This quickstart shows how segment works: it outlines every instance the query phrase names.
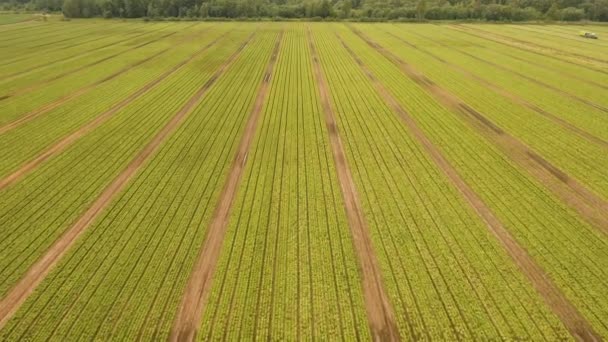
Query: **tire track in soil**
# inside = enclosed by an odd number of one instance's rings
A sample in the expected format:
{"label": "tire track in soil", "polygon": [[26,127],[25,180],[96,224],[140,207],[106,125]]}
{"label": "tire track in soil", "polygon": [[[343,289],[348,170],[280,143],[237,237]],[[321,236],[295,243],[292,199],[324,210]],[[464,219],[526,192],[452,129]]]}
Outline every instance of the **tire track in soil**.
{"label": "tire track in soil", "polygon": [[23,165],[18,169],[0,181],[0,191],[13,184],[26,175],[34,170],[45,161],[54,156],[60,153],[73,143],[105,122],[119,111],[135,100],[148,92],[168,77],[177,72],[184,66],[190,62],[195,58],[206,51],[227,35],[227,32],[208,44],[185,60],[176,65],[132,94],[125,99],[114,105],[108,110],[95,118],[74,132],[69,134],[56,143]]}
{"label": "tire track in soil", "polygon": [[[19,118],[0,127],[0,134],[2,134],[12,130],[32,120],[39,116],[59,107],[69,101],[82,95],[106,82],[111,80],[150,60],[155,58],[174,48],[175,46],[161,50],[157,53],[142,60],[136,62],[112,74],[83,87],[52,102],[42,106],[20,117]],[[13,95],[9,95],[5,97],[0,97],[0,101],[11,96]],[[207,31],[206,29],[198,33]],[[148,42],[148,44],[153,42]]]}
{"label": "tire track in soil", "polygon": [[373,247],[368,226],[363,215],[363,211],[355,185],[347,161],[330,100],[329,88],[321,67],[315,46],[311,37],[310,28],[308,28],[307,36],[310,46],[313,62],[314,74],[319,91],[321,103],[330,140],[330,144],[342,195],[353,242],[358,258],[364,298],[369,326],[374,341],[399,341],[400,337],[393,309],[385,290],[380,269]]}
{"label": "tire track in soil", "polygon": [[[467,27],[459,25],[446,26],[453,30],[482,39],[492,41],[492,42],[507,46],[528,52],[536,54],[545,58],[551,58],[596,72],[608,74],[608,72],[593,64],[585,63],[578,63],[572,60],[560,58],[553,54],[549,51],[545,53],[535,50],[534,48],[521,43],[514,42],[507,39],[494,36],[488,33],[485,35]],[[561,54],[561,56],[568,57],[577,59],[575,57]]]}
{"label": "tire track in soil", "polygon": [[[124,54],[138,49],[151,44],[159,41],[165,38],[169,37],[178,33],[178,31],[174,31],[176,32],[171,32],[155,39],[146,42],[129,48],[120,52],[114,54],[84,65],[60,74],[49,78],[30,86],[26,87],[4,95],[0,96],[0,101],[16,96],[26,94],[38,89],[52,82],[71,75],[83,70],[99,64]],[[107,81],[106,77],[99,82]],[[168,50],[168,48],[164,50]]]}
{"label": "tire track in soil", "polygon": [[470,125],[501,150],[512,160],[525,169],[564,203],[575,210],[582,217],[603,233],[608,235],[608,218],[605,214],[608,210],[608,202],[598,195],[588,189],[577,180],[571,177],[532,150],[526,145],[500,128],[482,114],[469,106],[456,96],[442,88],[410,65],[383,47],[371,40],[356,28],[349,26],[352,31],[375,50],[389,60],[407,76],[423,88],[439,102],[454,113],[459,115],[466,123]]}
{"label": "tire track in soil", "polygon": [[[561,292],[559,288],[551,281],[541,266],[536,263],[523,247],[521,247],[488,206],[466,182],[441,152],[426,135],[406,109],[403,108],[391,93],[373,74],[361,60],[342,42],[350,53],[360,66],[376,88],[377,92],[402,120],[408,129],[443,173],[458,190],[478,215],[485,222],[488,229],[498,240],[509,256],[532,284],[546,303],[563,323],[575,338],[585,341],[599,341],[600,337],[586,320]],[[359,35],[363,40],[367,40]]]}
{"label": "tire track in soil", "polygon": [[[478,82],[491,89],[498,94],[547,118],[564,128],[570,130],[582,137],[603,147],[608,148],[608,141],[596,136],[565,120],[556,115],[545,110],[531,103],[518,95],[511,92],[506,89],[479,76],[430,52],[422,49],[391,32],[383,31],[410,47],[422,53],[430,56],[444,64],[461,73],[473,80]],[[495,66],[494,63],[489,62],[459,50],[455,50],[485,63]],[[438,41],[436,43],[442,47],[450,49],[450,47]],[[423,37],[413,32],[411,33]]]}
{"label": "tire track in soil", "polygon": [[133,177],[159,148],[164,141],[174,132],[189,115],[215,82],[232,63],[251,39],[251,35],[219,68],[199,89],[177,113],[163,126],[140,152],[131,161],[123,171],[109,184],[95,201],[75,222],[47,251],[28,271],[23,277],[8,293],[0,302],[0,330],[29,296],[52,270],[59,261],[96,218],[110,205],[115,196],[125,188]]}
{"label": "tire track in soil", "polygon": [[200,249],[199,254],[192,270],[169,337],[169,341],[194,341],[198,332],[199,325],[211,290],[213,277],[220,256],[224,238],[228,227],[232,205],[236,195],[245,166],[250,146],[256,131],[258,121],[268,94],[270,82],[283,37],[283,32],[281,32],[274,47],[271,58],[268,64],[253,107],[250,114],[236,154],[233,160],[212,218],[209,224],[204,242]]}

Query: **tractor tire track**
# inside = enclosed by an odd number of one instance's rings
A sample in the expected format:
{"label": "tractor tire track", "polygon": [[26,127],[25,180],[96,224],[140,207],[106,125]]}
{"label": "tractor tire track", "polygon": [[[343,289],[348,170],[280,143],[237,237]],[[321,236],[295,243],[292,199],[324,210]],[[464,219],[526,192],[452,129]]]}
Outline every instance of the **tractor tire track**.
{"label": "tractor tire track", "polygon": [[[104,83],[109,81],[119,76],[144,63],[161,55],[175,47],[174,45],[173,47],[164,49],[155,54],[144,59],[136,62],[112,74],[83,87],[52,102],[30,112],[19,118],[0,127],[0,134],[2,134],[12,130],[26,123],[39,116],[59,107],[69,101],[82,95]],[[45,83],[51,82],[56,79],[52,79]],[[1,96],[0,101],[3,99]],[[150,42],[144,44],[149,44]],[[67,73],[71,74],[72,72]]]}
{"label": "tractor tire track", "polygon": [[224,184],[223,189],[214,212],[213,217],[209,224],[204,242],[201,247],[180,305],[169,337],[169,341],[193,341],[196,337],[204,308],[210,293],[213,275],[217,266],[222,248],[224,237],[228,226],[231,210],[246,163],[247,157],[267,95],[269,91],[270,80],[277,59],[283,36],[281,31],[276,43],[253,107],[250,114],[237,151]]}
{"label": "tractor tire track", "polygon": [[34,170],[41,164],[48,159],[60,153],[77,140],[101,125],[118,112],[135,100],[148,92],[168,77],[177,72],[195,58],[205,52],[228,34],[224,34],[208,44],[185,60],[181,62],[144,86],[97,117],[74,132],[64,137],[58,142],[35,157],[8,176],[0,180],[0,191],[16,182],[20,179]]}
{"label": "tractor tire track", "polygon": [[202,98],[215,83],[225,70],[240,53],[251,38],[249,38],[213,75],[155,135],[129,164],[104,190],[95,201],[79,218],[47,251],[28,271],[23,277],[8,293],[0,302],[0,330],[28,297],[44,279],[80,236],[90,225],[111,203],[115,196],[125,188],[133,177],[157,150],[166,139],[177,129],[193,110]]}
{"label": "tractor tire track", "polygon": [[608,218],[605,214],[608,210],[608,202],[587,188],[575,179],[567,175],[538,154],[534,152],[526,145],[500,128],[482,114],[461,101],[458,97],[443,89],[413,67],[383,47],[372,41],[360,31],[350,26],[351,30],[369,45],[399,68],[404,74],[418,84],[437,100],[453,112],[461,117],[481,133],[491,142],[500,148],[504,153],[530,173],[564,203],[577,211],[581,217],[585,219],[604,233],[608,235]]}
{"label": "tractor tire track", "polygon": [[[566,129],[567,129],[592,142],[602,146],[608,149],[608,141],[594,135],[563,119],[558,116],[543,109],[531,103],[525,99],[505,89],[500,86],[489,81],[473,73],[462,67],[452,63],[426,50],[424,50],[400,37],[391,32],[383,31],[410,47],[420,52],[430,56],[444,64],[461,73],[473,80],[478,82],[491,89],[498,94],[522,106],[526,107],[547,118]],[[494,66],[494,63],[489,62],[477,57],[476,59]],[[438,41],[437,44],[446,48],[451,48],[446,45]],[[474,58],[475,56],[458,50],[457,51]]]}
{"label": "tractor tire track", "polygon": [[353,242],[358,258],[364,298],[370,330],[375,341],[399,341],[400,337],[393,309],[383,284],[380,268],[374,252],[369,230],[363,214],[363,210],[359,198],[347,161],[332,107],[330,101],[329,88],[321,67],[315,46],[311,37],[310,28],[308,28],[308,36],[313,62],[314,74],[319,91],[321,103],[330,140],[330,144],[342,195]]}
{"label": "tractor tire track", "polygon": [[[538,265],[526,250],[518,244],[516,240],[500,221],[493,212],[467,183],[462,179],[458,172],[443,155],[443,154],[426,135],[407,111],[399,103],[386,87],[374,77],[371,71],[362,63],[358,63],[368,76],[376,88],[378,93],[384,100],[402,120],[408,129],[443,173],[459,191],[473,209],[483,220],[490,231],[498,240],[509,256],[528,279],[546,303],[562,322],[575,338],[585,341],[597,341],[601,338],[571,302],[565,297],[561,291],[550,279],[540,265]],[[367,42],[361,35],[357,35]],[[351,56],[355,56],[351,50]]]}

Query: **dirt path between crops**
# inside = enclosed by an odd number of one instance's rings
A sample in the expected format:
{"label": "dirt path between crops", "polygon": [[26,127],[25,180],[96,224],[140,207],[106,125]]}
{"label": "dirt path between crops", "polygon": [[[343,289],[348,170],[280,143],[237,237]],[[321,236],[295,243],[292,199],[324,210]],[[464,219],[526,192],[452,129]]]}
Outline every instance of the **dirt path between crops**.
{"label": "dirt path between crops", "polygon": [[[420,128],[416,122],[381,83],[372,79],[379,93],[384,99],[402,119],[408,128],[421,144],[437,165],[456,187],[482,219],[486,222],[487,226],[522,272],[529,280],[546,303],[560,319],[574,338],[584,341],[600,341],[601,337],[592,327],[572,303],[571,304],[558,287],[553,283],[545,272],[526,251],[517,242],[491,210],[467,183],[462,179],[458,173]],[[379,52],[386,56],[391,53],[371,41],[359,31],[352,29],[355,33]],[[408,66],[407,76],[420,80],[425,77]],[[453,98],[447,94],[441,94],[442,103],[447,101],[454,102]],[[433,83],[424,83],[426,88]],[[441,95],[432,90],[433,95]],[[361,62],[361,68],[367,68]],[[398,57],[390,56],[391,60]],[[458,103],[452,103],[452,107]],[[369,70],[365,72],[372,74]]]}
{"label": "dirt path between crops", "polygon": [[[84,94],[90,90],[95,88],[130,71],[135,68],[169,51],[175,47],[174,45],[173,47],[164,49],[142,60],[140,60],[112,74],[79,89],[56,100],[32,111],[0,127],[0,134],[2,134],[12,130],[54,109],[59,107],[67,102]],[[202,52],[201,50],[197,54]]]}
{"label": "dirt path between crops", "polygon": [[384,287],[380,269],[374,250],[370,232],[365,219],[357,190],[347,161],[330,100],[329,87],[322,70],[314,43],[311,36],[310,28],[307,37],[309,42],[313,61],[314,73],[319,91],[320,99],[330,140],[330,144],[343,199],[349,227],[351,231],[353,244],[358,257],[358,261],[368,322],[374,341],[400,341],[400,336],[395,317],[394,310]]}
{"label": "dirt path between crops", "polygon": [[215,82],[240,54],[253,36],[249,36],[247,40],[234,52],[189,100],[162,128],[117,177],[109,184],[95,201],[79,218],[47,251],[28,271],[21,279],[0,302],[0,330],[28,297],[44,279],[62,257],[96,218],[108,207],[115,196],[123,190],[131,179],[157,150],[166,139],[189,115]]}
{"label": "dirt path between crops", "polygon": [[418,84],[442,104],[457,114],[499,148],[508,156],[530,173],[564,203],[576,210],[580,216],[588,221],[602,232],[608,235],[608,218],[605,214],[608,210],[608,202],[587,188],[575,179],[567,175],[541,156],[534,152],[526,145],[500,128],[482,114],[466,104],[457,97],[436,84],[409,64],[371,40],[360,31],[350,26],[352,31],[363,39],[369,45],[398,67],[402,72]]}
{"label": "dirt path between crops", "polygon": [[18,169],[0,181],[0,191],[14,183],[37,168],[41,164],[53,156],[60,153],[77,140],[101,125],[119,111],[135,100],[148,92],[164,80],[177,72],[183,67],[206,51],[228,34],[226,33],[211,42],[185,60],[176,65],[129,96],[125,99],[114,105],[110,109],[98,116],[88,123],[63,138],[58,142],[47,149],[23,165]]}
{"label": "dirt path between crops", "polygon": [[205,306],[209,296],[212,284],[212,278],[218,263],[225,235],[228,227],[231,209],[242,177],[251,143],[255,134],[257,126],[270,86],[270,82],[278,56],[284,32],[280,32],[273,50],[247,122],[236,154],[233,160],[212,218],[209,224],[206,235],[188,282],[169,337],[169,341],[194,341],[196,337]]}
{"label": "dirt path between crops", "polygon": [[[525,99],[471,72],[464,68],[450,62],[426,50],[424,50],[391,32],[383,31],[410,47],[420,52],[428,55],[457,71],[463,74],[470,79],[480,83],[502,96],[541,115],[546,117],[552,121],[566,129],[570,130],[582,137],[603,147],[608,148],[608,141],[596,136],[549,112],[531,103]],[[495,63],[489,62],[468,53],[455,49],[455,50],[485,63],[495,66]],[[446,48],[452,48],[440,42],[435,42],[439,45]]]}
{"label": "dirt path between crops", "polygon": [[[516,42],[510,41],[506,39],[477,32],[471,32],[473,29],[458,25],[452,25],[447,27],[462,33],[486,40],[489,40],[493,42],[539,55],[545,58],[549,57],[557,60],[575,65],[595,72],[599,72],[604,74],[608,74],[608,72],[599,68],[603,67],[595,64],[588,60],[581,60],[575,56],[558,54],[566,59],[558,57],[550,51],[540,51],[524,44],[519,44]],[[576,62],[578,61],[583,63]]]}

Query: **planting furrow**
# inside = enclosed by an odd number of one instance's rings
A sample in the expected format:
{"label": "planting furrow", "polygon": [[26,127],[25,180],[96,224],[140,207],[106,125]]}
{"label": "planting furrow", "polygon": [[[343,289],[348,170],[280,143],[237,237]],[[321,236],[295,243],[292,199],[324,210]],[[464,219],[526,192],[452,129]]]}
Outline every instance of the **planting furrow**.
{"label": "planting furrow", "polygon": [[[98,54],[104,52],[103,50],[123,44],[135,39],[148,35],[150,35],[169,27],[167,26],[160,26],[158,29],[139,33],[98,46],[95,43],[91,48],[75,53],[68,51],[67,54],[63,51],[57,51],[57,56],[53,56],[56,54],[51,54],[42,58],[42,63],[40,56],[36,56],[36,64],[32,65],[32,61],[24,60],[19,60],[19,65],[2,66],[2,69],[7,69],[1,71],[0,82],[5,83],[13,80],[16,78],[32,74],[32,73],[52,67],[56,67],[65,63],[69,62],[71,63],[78,62],[79,58],[84,58],[94,53]],[[46,60],[50,56],[51,60]]]}
{"label": "planting furrow", "polygon": [[[572,35],[582,40],[577,43],[563,39],[555,39],[545,34],[541,37],[533,33],[529,29],[523,30],[511,25],[504,25],[499,28],[490,26],[485,26],[479,29],[480,31],[496,35],[502,38],[507,38],[522,44],[528,44],[532,47],[547,50],[554,49],[559,54],[573,54],[578,57],[590,58],[601,62],[608,63],[608,59],[605,57],[607,52],[601,44],[601,40],[596,41],[588,39],[583,39],[576,35]],[[584,54],[579,53],[584,50]]]}
{"label": "planting furrow", "polygon": [[276,61],[283,35],[282,32],[278,38],[265,72],[263,81],[260,87],[250,115],[226,180],[211,221],[208,226],[206,236],[193,270],[177,313],[170,340],[175,341],[191,341],[195,339],[203,312],[210,292],[212,278],[216,268],[229,219],[230,212],[241,177],[251,141],[256,129],[260,114],[268,91],[268,87]]}
{"label": "planting furrow", "polygon": [[[516,94],[492,82],[473,73],[468,70],[441,57],[427,50],[425,50],[390,32],[385,32],[404,43],[404,44],[433,58],[465,75],[469,78],[483,84],[498,94],[507,98],[518,104],[528,108],[539,114],[544,116],[563,127],[572,131],[584,138],[601,146],[608,147],[608,141],[594,135],[588,132],[558,116],[541,108]],[[488,61],[474,58],[483,62]],[[435,43],[447,47],[439,42]],[[495,63],[488,62],[493,65]],[[472,57],[474,56],[467,54]]]}
{"label": "planting furrow", "polygon": [[[206,223],[210,220],[214,204],[221,191],[221,181],[227,174],[255,95],[254,89],[263,77],[264,67],[276,36],[264,34],[252,42],[217,81],[195,111],[166,143],[118,200],[97,224],[85,234],[80,245],[45,283],[52,285],[52,291],[45,292],[33,305],[39,309],[30,309],[27,320],[42,328],[49,327],[48,332],[39,335],[27,334],[27,336],[97,339],[164,339],[168,337],[172,321],[188,279],[188,271],[193,265],[203,240]],[[107,261],[96,260],[95,251],[87,252],[89,248],[102,249]],[[78,272],[73,275],[87,281],[83,284],[69,275],[76,267]],[[86,254],[90,266],[80,264],[80,258]],[[79,304],[73,305],[66,297],[77,298]],[[62,290],[63,296],[55,296],[52,292]],[[49,299],[56,303],[43,306]],[[41,318],[35,318],[43,307]],[[53,312],[60,314],[58,318],[53,317]],[[21,336],[17,331],[10,336]],[[134,233],[134,241],[128,237]],[[57,324],[61,326],[51,333]],[[234,101],[235,97],[244,101]]]}
{"label": "planting furrow", "polygon": [[[605,235],[579,219],[574,212],[553,198],[539,182],[529,176],[528,172],[512,165],[500,150],[486,135],[497,134],[489,127],[470,118],[462,121],[462,113],[444,109],[436,105],[432,97],[425,87],[403,75],[399,65],[387,58],[385,62],[378,59],[382,54],[371,48],[365,47],[373,52],[365,52],[361,46],[367,46],[366,41],[360,40],[358,52],[390,87],[393,94],[399,94],[400,103],[404,106],[413,106],[411,114],[442,151],[469,185],[493,211],[517,240],[549,275],[564,294],[592,324],[594,329],[603,336],[607,333],[602,318],[608,308],[604,300],[596,295],[608,290],[602,280],[605,276],[603,270],[597,267],[608,256],[605,252]],[[504,299],[510,301],[509,296]]]}
{"label": "planting furrow", "polygon": [[[76,68],[77,73],[68,72],[60,77],[44,82],[40,85],[41,89],[36,86],[31,90],[26,90],[22,93],[7,96],[5,101],[0,101],[0,107],[6,110],[0,121],[3,125],[8,124],[23,117],[34,117],[47,112],[65,103],[112,79],[120,74],[121,68],[126,71],[130,61],[136,62],[140,59],[140,55],[146,56],[146,53],[152,54],[164,48],[169,48],[169,42],[160,40],[154,45],[143,44],[136,46]],[[123,58],[113,59],[120,55]],[[38,92],[31,93],[34,89]],[[104,77],[104,73],[109,75]]]}
{"label": "planting furrow", "polygon": [[362,285],[370,329],[374,339],[395,341],[400,339],[394,312],[384,288],[380,270],[373,249],[369,231],[361,206],[358,194],[347,161],[330,101],[329,87],[321,68],[318,55],[309,31],[308,36],[313,63],[315,77],[329,135],[333,158],[335,164],[342,195],[355,249],[357,251],[362,280]]}
{"label": "planting furrow", "polygon": [[459,113],[464,118],[476,126],[482,125],[483,129],[492,135],[492,141],[497,144],[514,160],[536,177],[549,189],[565,203],[577,210],[579,214],[595,225],[602,231],[608,234],[608,218],[603,213],[608,211],[608,203],[600,197],[573,178],[569,176],[517,139],[512,136],[487,119],[484,114],[478,112],[463,102],[457,97],[439,86],[394,54],[371,40],[359,30],[351,27],[353,31],[364,41],[400,68],[402,72],[423,87],[441,103],[452,110]]}
{"label": "planting furrow", "polygon": [[168,77],[178,71],[185,65],[214,45],[223,38],[227,34],[224,34],[211,42],[185,60],[182,61],[164,73],[159,77],[151,81],[123,100],[113,105],[110,109],[96,117],[94,119],[67,136],[62,138],[59,142],[51,146],[38,155],[21,166],[15,171],[4,178],[0,180],[0,191],[14,183],[37,168],[40,164],[65,150],[70,145],[85,135],[101,125],[118,112],[136,99],[145,94]]}
{"label": "planting furrow", "polygon": [[182,122],[187,117],[228,65],[236,58],[244,45],[227,60],[215,73],[162,128],[117,177],[112,181],[92,204],[78,219],[46,252],[37,262],[33,264],[21,279],[5,297],[1,303],[3,308],[0,312],[0,329],[50,271],[59,260],[68,250],[76,240],[105,208],[109,205],[116,194],[123,190],[131,178],[135,175],[150,156],[154,154],[161,144]]}
{"label": "planting furrow", "polygon": [[[77,219],[77,214],[85,210],[85,205],[90,204],[121,166],[125,168],[129,156],[134,157],[137,150],[157,128],[167,114],[178,110],[177,106],[189,96],[193,95],[192,85],[197,83],[202,84],[209,75],[206,71],[193,73],[193,68],[200,63],[201,58],[210,57],[208,52],[192,60],[188,65],[169,77],[145,95],[135,100],[121,111],[122,115],[115,115],[98,128],[81,139],[79,144],[73,144],[63,153],[45,163],[26,178],[25,182],[17,183],[3,191],[1,220],[4,228],[3,235],[2,282],[1,286],[3,295],[28,267],[60,234],[70,222]],[[219,65],[221,54],[203,64]],[[27,228],[30,232],[39,231],[28,235],[21,235],[17,232]],[[111,162],[106,161],[108,151],[115,151]],[[10,264],[10,260],[18,255],[21,263]],[[164,102],[165,110],[156,104]],[[225,48],[229,48],[234,44],[227,44]],[[11,233],[10,240],[4,238]],[[173,98],[173,102],[165,101]]]}
{"label": "planting furrow", "polygon": [[570,53],[566,56],[556,54],[551,51],[540,51],[524,44],[519,44],[511,40],[506,39],[502,39],[493,35],[484,34],[463,25],[453,25],[448,27],[459,32],[467,34],[475,37],[484,39],[501,44],[543,56],[545,58],[551,58],[576,65],[577,66],[588,69],[592,71],[601,73],[608,74],[608,71],[602,69],[602,67],[590,62],[588,59],[580,59],[576,57],[571,57]]}
{"label": "planting furrow", "polygon": [[[372,35],[375,42],[382,42],[386,54],[394,57],[388,59],[397,64],[404,62],[412,68],[422,71],[418,81],[426,84],[429,89],[435,89],[457,98],[459,110],[497,133],[504,132],[526,145],[531,150],[542,156],[554,166],[570,176],[567,186],[549,173],[556,181],[567,187],[572,185],[573,190],[581,193],[576,196],[582,196],[591,201],[590,205],[601,208],[608,194],[608,182],[601,170],[608,165],[604,147],[584,140],[578,135],[557,125],[553,122],[524,107],[517,105],[505,98],[496,94],[477,82],[472,82],[451,69],[441,69],[441,64],[414,50],[405,51],[398,48],[401,44],[391,36],[379,34],[371,27],[367,32],[368,37]],[[592,127],[593,120],[581,121],[585,118],[580,115],[578,119],[591,132],[604,138],[606,133]],[[602,127],[602,122],[596,122],[595,127]],[[543,168],[538,163],[534,163],[537,168]]]}
{"label": "planting furrow", "polygon": [[324,338],[348,339],[369,339],[365,323],[365,315],[355,258],[341,205],[336,196],[338,183],[327,159],[328,148],[317,100],[309,55],[302,53],[308,46],[303,25],[295,25],[285,32],[257,132],[245,163],[240,187],[236,194],[211,292],[203,317],[199,340],[227,339],[234,340],[269,337],[286,340]]}
{"label": "planting furrow", "polygon": [[[559,339],[568,333],[551,313],[490,232],[443,175],[436,172],[433,163],[410,137],[399,117],[384,107],[374,94],[363,91],[369,77],[360,78],[351,67],[356,63],[345,61],[343,55],[353,58],[347,52],[337,48],[339,41],[327,39],[326,58],[335,56],[336,61],[324,60],[324,64],[337,66],[334,77],[345,75],[344,85],[357,84],[353,94],[343,93],[336,83],[330,88],[338,92],[335,97],[350,152],[357,153],[352,159],[369,214],[370,221],[376,228],[375,242],[387,276],[385,281],[394,301],[402,335],[414,339],[420,338],[459,339]],[[367,101],[369,110],[351,119],[349,112],[357,113],[364,107],[356,102]],[[392,136],[395,141],[380,141]],[[407,155],[408,145],[414,155]],[[374,146],[374,151],[367,151],[368,146]],[[354,52],[360,56],[360,48]]]}
{"label": "planting furrow", "polygon": [[439,167],[444,174],[459,191],[469,204],[484,221],[489,230],[494,234],[513,261],[532,283],[545,302],[560,319],[575,338],[586,341],[591,341],[601,338],[588,322],[568,300],[561,292],[558,287],[547,278],[544,271],[516,241],[491,210],[473,190],[466,183],[438,149],[429,139],[409,114],[389,91],[358,58],[356,54],[340,39],[342,43],[351,56],[357,61],[386,103],[392,107],[394,112],[400,116],[409,130],[421,144],[427,153]]}
{"label": "planting furrow", "polygon": [[[74,69],[69,70],[45,79],[40,80],[34,84],[26,86],[4,94],[0,96],[1,101],[10,98],[25,94],[30,93],[43,87],[54,81],[58,80],[99,64],[124,54],[141,48],[162,40],[178,33],[179,32],[170,32],[159,37],[126,49],[117,53],[80,66]],[[104,82],[105,78],[98,82]]]}

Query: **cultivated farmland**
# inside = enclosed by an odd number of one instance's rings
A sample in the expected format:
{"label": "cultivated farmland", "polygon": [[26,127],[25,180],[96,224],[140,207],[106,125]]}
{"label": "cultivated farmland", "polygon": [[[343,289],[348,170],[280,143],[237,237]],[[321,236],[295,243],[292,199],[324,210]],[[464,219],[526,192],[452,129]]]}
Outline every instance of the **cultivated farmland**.
{"label": "cultivated farmland", "polygon": [[42,19],[31,15],[0,15],[0,340],[309,340],[608,340],[608,49],[604,26],[597,27],[598,41],[577,36],[584,26],[537,25],[257,22],[163,22]]}

